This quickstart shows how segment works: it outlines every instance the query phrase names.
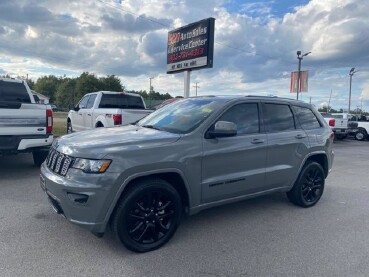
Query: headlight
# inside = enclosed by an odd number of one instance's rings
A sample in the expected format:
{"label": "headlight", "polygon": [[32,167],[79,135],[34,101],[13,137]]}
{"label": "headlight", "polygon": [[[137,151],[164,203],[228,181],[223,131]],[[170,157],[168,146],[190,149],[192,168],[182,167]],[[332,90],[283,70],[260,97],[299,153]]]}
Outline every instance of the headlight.
{"label": "headlight", "polygon": [[79,158],[77,158],[74,163],[72,167],[78,169],[79,169],[86,173],[104,173],[107,169],[111,163],[111,160],[94,160]]}

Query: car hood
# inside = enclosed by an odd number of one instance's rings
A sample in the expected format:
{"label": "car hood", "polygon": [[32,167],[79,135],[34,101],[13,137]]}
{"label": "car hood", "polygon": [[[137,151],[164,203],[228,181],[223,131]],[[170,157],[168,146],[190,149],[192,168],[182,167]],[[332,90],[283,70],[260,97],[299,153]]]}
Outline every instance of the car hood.
{"label": "car hood", "polygon": [[76,157],[93,158],[101,158],[113,152],[115,153],[120,151],[146,148],[151,147],[155,147],[175,142],[182,136],[180,135],[171,133],[142,127],[134,125],[128,125],[126,126],[107,128],[98,128],[93,130],[83,131],[64,136],[54,141],[53,146],[55,148],[62,153]]}

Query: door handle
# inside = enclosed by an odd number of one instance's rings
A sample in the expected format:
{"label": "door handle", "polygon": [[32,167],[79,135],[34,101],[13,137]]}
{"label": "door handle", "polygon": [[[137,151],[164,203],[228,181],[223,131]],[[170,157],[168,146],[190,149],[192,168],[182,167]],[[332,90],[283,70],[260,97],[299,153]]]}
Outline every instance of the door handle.
{"label": "door handle", "polygon": [[302,134],[297,134],[295,137],[295,138],[300,139],[304,138],[307,136]]}
{"label": "door handle", "polygon": [[253,144],[259,144],[264,143],[264,140],[259,139],[255,139],[250,142]]}
{"label": "door handle", "polygon": [[89,116],[91,116],[91,114],[86,114]]}
{"label": "door handle", "polygon": [[82,116],[82,113],[78,113],[78,114]]}

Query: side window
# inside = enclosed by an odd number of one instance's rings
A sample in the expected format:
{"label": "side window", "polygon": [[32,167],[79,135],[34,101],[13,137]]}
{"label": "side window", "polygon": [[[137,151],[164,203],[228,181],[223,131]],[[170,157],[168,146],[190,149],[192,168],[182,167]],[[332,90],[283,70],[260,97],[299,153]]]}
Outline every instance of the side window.
{"label": "side window", "polygon": [[90,96],[90,95],[83,97],[81,101],[79,102],[78,106],[81,110],[82,109],[86,108],[88,100]]}
{"label": "side window", "polygon": [[321,125],[314,113],[308,108],[294,106],[294,109],[297,115],[297,117],[303,129],[308,130],[316,129],[321,127]]}
{"label": "side window", "polygon": [[266,103],[268,104],[264,104],[263,115],[264,113],[264,121],[266,128],[266,132],[280,132],[284,131],[295,130],[295,124],[293,115],[291,110],[288,105],[280,104],[270,104]]}
{"label": "side window", "polygon": [[218,121],[227,121],[235,123],[237,126],[237,133],[238,135],[258,133],[259,131],[259,120],[258,105],[255,103],[246,103],[244,104],[239,104],[232,107],[224,113]]}
{"label": "side window", "polygon": [[89,109],[91,109],[92,108],[94,103],[97,96],[96,94],[92,94],[94,95],[90,95],[90,97],[87,103],[87,104],[86,108]]}

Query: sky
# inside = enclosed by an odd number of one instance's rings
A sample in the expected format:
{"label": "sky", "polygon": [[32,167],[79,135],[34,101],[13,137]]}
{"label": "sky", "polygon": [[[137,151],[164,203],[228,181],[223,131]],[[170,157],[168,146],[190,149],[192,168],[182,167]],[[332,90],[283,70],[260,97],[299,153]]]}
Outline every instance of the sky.
{"label": "sky", "polygon": [[369,18],[367,14],[369,2],[365,0],[271,0],[267,1],[225,0],[73,0],[67,1],[45,0],[0,0],[0,74],[27,76],[35,81],[40,76],[52,74],[59,76],[77,77],[83,72],[93,73],[98,76],[117,75],[127,90],[149,90],[150,77],[155,91],[179,96],[184,94],[184,73],[166,74],[166,59],[168,31],[210,17],[215,18],[214,68],[191,71],[191,95],[195,94],[194,84],[198,82],[198,95],[273,95],[292,98],[297,96],[289,92],[291,71],[297,71],[298,63],[296,51],[312,52],[302,60],[301,70],[309,70],[309,91],[301,96],[303,101],[311,102],[317,106],[327,105],[331,96],[331,107],[347,109],[350,83],[349,72],[353,67],[357,70],[352,79],[351,110],[362,107],[369,112]]}

